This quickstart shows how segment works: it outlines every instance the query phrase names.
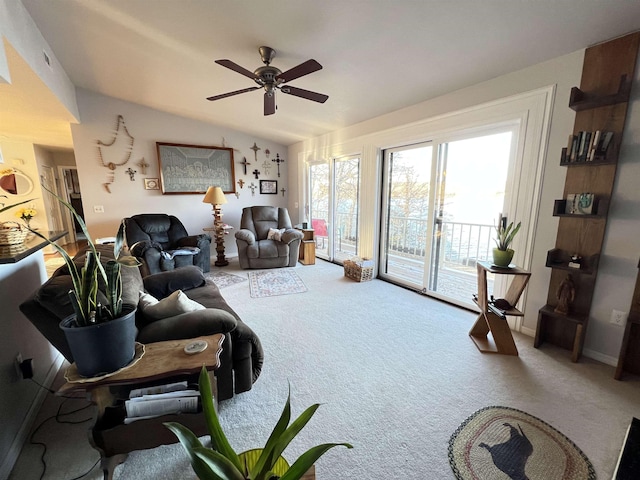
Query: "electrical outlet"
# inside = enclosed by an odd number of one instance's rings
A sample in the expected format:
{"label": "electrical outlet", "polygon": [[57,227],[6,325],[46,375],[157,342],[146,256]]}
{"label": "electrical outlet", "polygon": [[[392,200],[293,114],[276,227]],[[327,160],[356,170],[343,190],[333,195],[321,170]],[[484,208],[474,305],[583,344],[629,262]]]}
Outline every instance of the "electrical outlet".
{"label": "electrical outlet", "polygon": [[612,312],[611,316],[610,323],[620,326],[624,326],[626,322],[628,314],[627,312],[620,311],[613,309]]}
{"label": "electrical outlet", "polygon": [[94,211],[94,213],[104,213],[104,206],[102,205],[94,205],[93,209]]}

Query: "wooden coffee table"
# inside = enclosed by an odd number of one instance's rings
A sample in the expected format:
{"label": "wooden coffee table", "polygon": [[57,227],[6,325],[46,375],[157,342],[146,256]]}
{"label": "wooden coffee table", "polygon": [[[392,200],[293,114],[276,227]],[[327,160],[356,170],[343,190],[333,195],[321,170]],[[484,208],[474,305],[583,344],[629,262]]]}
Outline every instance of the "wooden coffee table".
{"label": "wooden coffee table", "polygon": [[[133,365],[111,376],[95,381],[68,381],[58,390],[57,395],[67,395],[80,392],[88,395],[90,399],[97,407],[96,420],[89,433],[90,444],[100,452],[102,468],[105,480],[111,480],[116,466],[125,461],[129,452],[178,442],[176,436],[164,426],[164,422],[176,421],[190,429],[198,436],[206,435],[208,431],[202,413],[173,415],[165,415],[151,419],[141,420],[125,425],[123,421],[122,412],[111,408],[119,398],[125,398],[130,390],[144,385],[168,383],[187,379],[195,383],[204,364],[209,372],[214,398],[217,396],[215,370],[219,367],[224,335],[218,334],[190,339],[159,342],[145,345],[144,355]],[[209,346],[202,352],[192,355],[185,354],[183,348],[194,340],[206,340]]]}

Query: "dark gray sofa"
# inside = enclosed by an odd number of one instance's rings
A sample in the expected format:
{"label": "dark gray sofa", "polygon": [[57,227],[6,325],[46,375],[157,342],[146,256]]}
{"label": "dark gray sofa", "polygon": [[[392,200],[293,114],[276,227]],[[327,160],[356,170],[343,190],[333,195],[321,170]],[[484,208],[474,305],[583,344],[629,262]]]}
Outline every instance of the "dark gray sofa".
{"label": "dark gray sofa", "polygon": [[[143,277],[137,267],[122,267],[123,304],[138,305],[139,291],[145,291],[160,300],[177,290],[181,290],[191,299],[208,308],[150,322],[138,309],[136,316],[137,340],[142,343],[189,338],[220,333],[225,334],[219,368],[216,375],[218,382],[218,400],[230,399],[234,394],[250,390],[260,374],[263,362],[263,352],[259,338],[228,305],[214,284],[206,282],[201,270],[193,265]],[[69,362],[73,359],[63,333],[59,327],[59,322],[73,313],[67,292],[73,287],[67,266],[59,268],[49,280],[20,305],[20,310]],[[113,247],[108,245],[98,245],[102,263],[113,258]],[[74,263],[80,266],[84,263],[84,251],[74,257]]]}

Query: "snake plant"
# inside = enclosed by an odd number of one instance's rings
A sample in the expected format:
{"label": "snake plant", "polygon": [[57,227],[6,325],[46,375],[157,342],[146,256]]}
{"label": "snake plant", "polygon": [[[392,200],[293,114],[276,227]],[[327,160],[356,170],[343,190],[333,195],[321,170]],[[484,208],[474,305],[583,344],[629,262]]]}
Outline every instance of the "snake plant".
{"label": "snake plant", "polygon": [[[73,282],[73,288],[69,293],[76,317],[76,325],[83,326],[105,322],[120,317],[122,313],[122,283],[120,269],[121,265],[132,266],[138,266],[139,262],[135,257],[129,256],[119,257],[124,244],[124,223],[120,226],[114,245],[114,260],[110,260],[103,266],[100,260],[100,254],[92,240],[85,223],[82,218],[70,204],[43,185],[42,187],[58,200],[62,205],[68,209],[77,221],[86,237],[88,244],[84,266],[79,268],[64,249],[35,230],[28,229],[33,233],[51,244],[64,259]],[[98,300],[99,277],[105,286],[108,305],[101,305]]]}
{"label": "snake plant", "polygon": [[251,450],[237,454],[230,445],[220,425],[214,405],[209,376],[203,365],[199,378],[199,386],[203,411],[211,439],[212,448],[205,448],[193,432],[179,423],[173,422],[164,423],[177,437],[189,456],[194,471],[200,480],[299,480],[320,456],[335,446],[353,447],[347,443],[328,443],[313,447],[303,454],[290,467],[282,456],[283,451],[313,416],[320,404],[315,404],[308,408],[295,420],[291,423],[290,393],[279,420],[263,449]]}
{"label": "snake plant", "polygon": [[514,223],[512,221],[506,228],[500,218],[497,226],[495,226],[496,232],[496,237],[494,240],[498,249],[504,251],[508,250],[509,246],[518,232],[521,226],[521,221],[514,227]]}

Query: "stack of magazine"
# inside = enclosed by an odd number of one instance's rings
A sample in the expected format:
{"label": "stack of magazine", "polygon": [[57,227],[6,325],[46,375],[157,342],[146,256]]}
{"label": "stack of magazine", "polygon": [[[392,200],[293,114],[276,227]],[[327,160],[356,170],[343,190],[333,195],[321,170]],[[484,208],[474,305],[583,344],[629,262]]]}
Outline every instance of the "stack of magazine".
{"label": "stack of magazine", "polygon": [[198,409],[200,395],[198,390],[188,385],[186,381],[132,390],[129,395],[129,399],[125,401],[125,406],[126,414],[124,422],[126,424],[139,420],[147,419],[169,414],[186,413],[196,413]]}

